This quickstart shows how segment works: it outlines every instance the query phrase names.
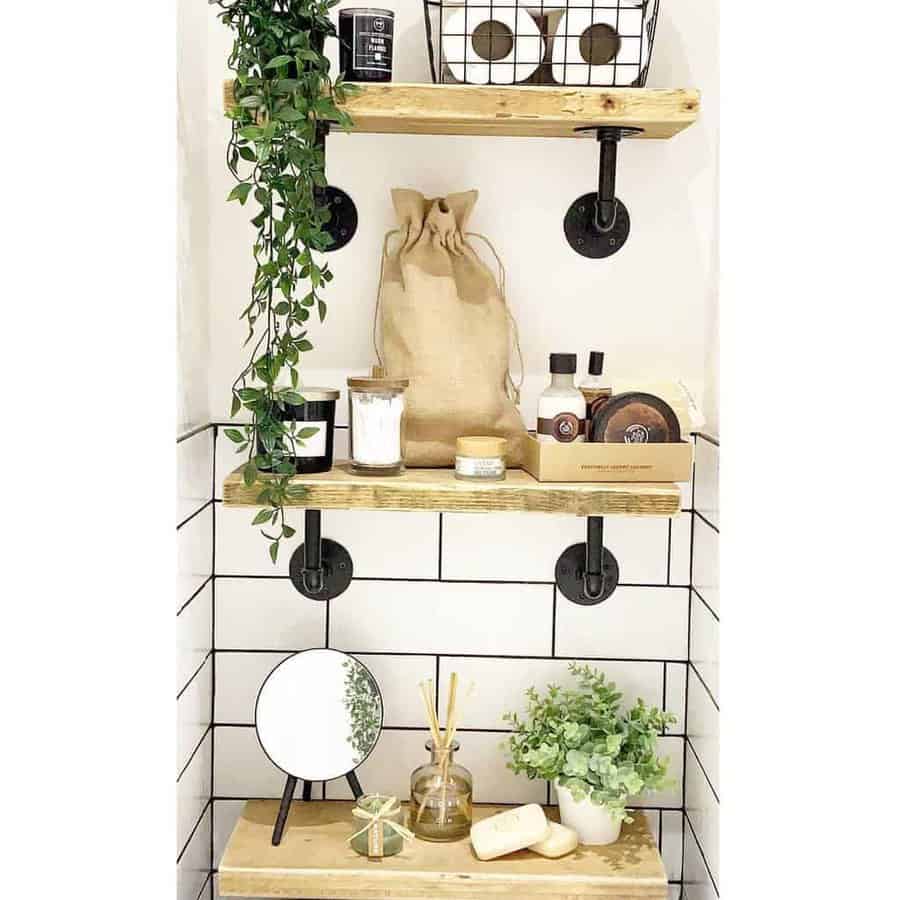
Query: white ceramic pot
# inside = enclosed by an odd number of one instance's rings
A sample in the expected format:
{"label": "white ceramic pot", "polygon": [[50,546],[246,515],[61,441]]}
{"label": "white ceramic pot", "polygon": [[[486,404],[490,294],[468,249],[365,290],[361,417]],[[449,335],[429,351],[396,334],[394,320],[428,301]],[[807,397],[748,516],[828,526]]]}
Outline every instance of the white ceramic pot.
{"label": "white ceramic pot", "polygon": [[561,823],[575,830],[579,837],[580,843],[588,845],[600,845],[611,844],[618,840],[621,829],[621,821],[612,819],[605,807],[593,804],[588,797],[578,802],[574,799],[570,790],[556,783],[556,787],[559,801]]}

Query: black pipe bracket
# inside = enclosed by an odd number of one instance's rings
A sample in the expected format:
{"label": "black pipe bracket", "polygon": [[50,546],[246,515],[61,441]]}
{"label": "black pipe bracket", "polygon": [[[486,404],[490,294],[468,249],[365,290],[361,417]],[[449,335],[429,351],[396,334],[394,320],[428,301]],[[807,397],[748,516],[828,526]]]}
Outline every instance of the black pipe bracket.
{"label": "black pipe bracket", "polygon": [[[326,252],[336,251],[347,245],[354,236],[358,227],[358,211],[353,199],[341,188],[329,184],[324,187],[315,187],[315,195],[317,206],[326,206],[330,213],[330,220],[322,227],[332,238],[332,244],[326,248]],[[319,122],[317,126],[316,143],[325,154],[325,139],[330,130],[330,125],[326,122]]]}
{"label": "black pipe bracket", "polygon": [[351,555],[340,543],[321,536],[321,511],[308,509],[305,513],[305,527],[304,542],[292,554],[289,565],[290,580],[298,592],[311,599],[324,601],[339,596],[349,587],[353,576],[353,565]]}
{"label": "black pipe bracket", "polygon": [[630,218],[627,208],[615,195],[615,188],[618,144],[620,140],[642,133],[643,128],[603,126],[587,126],[575,129],[576,132],[594,132],[601,147],[597,191],[582,195],[571,204],[565,216],[563,226],[568,243],[580,255],[593,259],[606,258],[619,251],[625,245],[630,233]]}
{"label": "black pipe bracket", "polygon": [[617,560],[610,550],[603,545],[603,517],[590,516],[587,520],[587,542],[571,545],[559,557],[555,570],[556,585],[566,598],[579,605],[590,606],[598,604],[609,598],[618,586],[619,570]]}

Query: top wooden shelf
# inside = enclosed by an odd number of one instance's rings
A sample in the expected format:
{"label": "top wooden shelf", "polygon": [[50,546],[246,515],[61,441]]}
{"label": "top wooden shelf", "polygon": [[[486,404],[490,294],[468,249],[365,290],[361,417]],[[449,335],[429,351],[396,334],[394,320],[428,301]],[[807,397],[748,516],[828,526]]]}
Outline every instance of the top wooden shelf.
{"label": "top wooden shelf", "polygon": [[[406,511],[477,512],[527,512],[569,514],[579,516],[627,515],[634,516],[676,516],[681,509],[681,491],[674,483],[540,483],[524,470],[509,470],[505,481],[481,483],[457,480],[452,469],[409,469],[400,476],[361,476],[350,473],[348,462],[340,462],[327,473],[293,476],[292,484],[305,488],[304,495],[294,499],[287,505],[315,509],[364,509]],[[222,499],[227,507],[257,507],[258,484],[248,488],[243,484],[242,467],[226,476]]]}
{"label": "top wooden shelf", "polygon": [[[699,91],[686,89],[598,88],[522,85],[499,86],[388,83],[359,85],[361,92],[343,106],[354,120],[354,131],[365,133],[405,133],[414,134],[594,138],[592,134],[579,133],[575,129],[591,126],[625,126],[642,128],[644,132],[635,137],[646,139],[668,139],[688,127],[697,119],[700,107]],[[225,83],[225,107],[230,109],[234,105],[233,81]]]}
{"label": "top wooden shelf", "polygon": [[[374,862],[357,854],[347,843],[352,827],[351,802],[333,801],[292,803],[282,844],[272,847],[271,836],[279,801],[248,801],[228,843],[218,870],[220,896],[271,898],[341,898],[345,900],[423,900],[482,900],[499,897],[584,900],[666,900],[667,890],[666,872],[643,813],[634,811],[634,823],[624,825],[619,841],[609,846],[581,846],[568,856],[553,861],[525,850],[486,863],[477,859],[468,840],[445,843],[411,841],[396,855]],[[477,820],[500,811],[499,807],[475,805],[474,816]],[[556,809],[546,809],[548,816],[558,820]]]}

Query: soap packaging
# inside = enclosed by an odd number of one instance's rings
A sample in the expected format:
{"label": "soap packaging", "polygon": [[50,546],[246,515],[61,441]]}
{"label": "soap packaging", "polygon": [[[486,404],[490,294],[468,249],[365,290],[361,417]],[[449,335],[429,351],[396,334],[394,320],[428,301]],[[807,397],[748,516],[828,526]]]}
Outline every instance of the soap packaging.
{"label": "soap packaging", "polygon": [[472,845],[478,858],[482,860],[491,860],[527,848],[544,841],[551,837],[551,828],[543,810],[538,804],[529,804],[502,812],[473,824],[470,833]]}

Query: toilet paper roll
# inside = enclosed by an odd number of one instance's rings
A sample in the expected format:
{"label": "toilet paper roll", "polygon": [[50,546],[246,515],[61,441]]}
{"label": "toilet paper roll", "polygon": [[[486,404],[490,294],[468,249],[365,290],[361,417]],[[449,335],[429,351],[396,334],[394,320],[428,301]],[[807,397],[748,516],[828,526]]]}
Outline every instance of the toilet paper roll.
{"label": "toilet paper roll", "polygon": [[[523,8],[499,7],[490,8],[486,3],[482,6],[461,7],[445,19],[442,26],[442,55],[455,80],[475,84],[510,84],[523,81],[534,73],[544,56],[544,42],[535,20]],[[475,33],[477,28],[493,21],[507,27],[512,39],[511,49],[503,57],[489,61],[479,50],[486,52],[483,39]]]}
{"label": "toilet paper roll", "polygon": [[[570,6],[563,15],[553,40],[552,71],[554,80],[566,85],[627,86],[636,81],[649,57],[650,44],[649,35],[644,31],[643,10],[639,8],[574,8]],[[588,31],[595,26],[607,26],[604,32],[618,36],[618,50],[607,62],[591,65]],[[597,49],[607,43],[599,36],[594,38]]]}

